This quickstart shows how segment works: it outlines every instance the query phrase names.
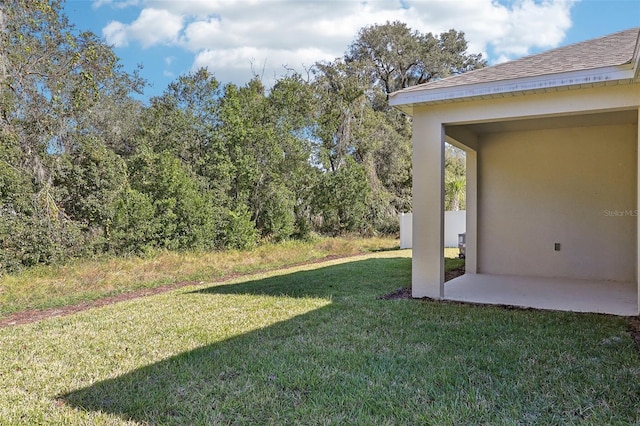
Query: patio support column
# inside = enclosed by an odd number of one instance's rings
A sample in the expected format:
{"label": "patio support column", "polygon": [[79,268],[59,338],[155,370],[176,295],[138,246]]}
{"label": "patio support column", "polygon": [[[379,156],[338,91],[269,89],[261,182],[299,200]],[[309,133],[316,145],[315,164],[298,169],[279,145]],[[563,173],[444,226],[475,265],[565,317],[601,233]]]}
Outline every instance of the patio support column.
{"label": "patio support column", "polygon": [[477,274],[477,206],[478,181],[477,158],[477,151],[468,148],[465,150],[466,156],[466,246],[465,273],[470,274]]}
{"label": "patio support column", "polygon": [[413,226],[412,289],[412,296],[416,298],[425,297],[440,299],[444,297],[444,151],[445,137],[444,126],[436,119],[431,118],[425,114],[418,114],[414,117],[413,126]]}
{"label": "patio support column", "polygon": [[637,136],[637,157],[636,170],[637,178],[636,189],[637,193],[636,220],[636,233],[637,237],[636,248],[636,284],[638,309],[637,314],[640,315],[640,214],[637,213],[640,212],[640,108],[638,108]]}

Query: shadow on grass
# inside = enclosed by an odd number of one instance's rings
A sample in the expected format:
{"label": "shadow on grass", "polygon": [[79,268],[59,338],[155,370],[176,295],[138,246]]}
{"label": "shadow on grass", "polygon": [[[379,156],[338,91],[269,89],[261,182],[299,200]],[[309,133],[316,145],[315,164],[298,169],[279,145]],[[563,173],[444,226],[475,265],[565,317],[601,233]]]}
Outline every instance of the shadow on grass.
{"label": "shadow on grass", "polygon": [[[84,410],[114,414],[124,419],[149,424],[289,423],[302,422],[318,408],[326,412],[334,412],[336,421],[349,410],[357,410],[358,398],[354,393],[353,408],[339,407],[349,401],[343,397],[353,376],[350,342],[345,340],[362,331],[362,322],[368,322],[374,327],[376,314],[367,307],[384,304],[377,297],[409,282],[411,258],[384,258],[352,262],[240,283],[215,286],[189,293],[205,296],[218,295],[249,295],[291,298],[318,298],[331,299],[332,303],[323,307],[269,326],[210,345],[182,353],[154,364],[148,365],[121,376],[60,396],[67,405]],[[334,380],[328,380],[327,374],[332,375]],[[342,394],[343,400],[335,398]]]}
{"label": "shadow on grass", "polygon": [[349,262],[331,266],[317,268],[309,271],[296,272],[262,279],[247,281],[235,284],[212,286],[193,292],[205,294],[237,294],[279,296],[284,296],[294,298],[321,298],[364,297],[374,298],[383,294],[387,289],[410,284],[411,258],[385,258],[383,259],[371,259]]}
{"label": "shadow on grass", "polygon": [[[299,315],[147,365],[120,376],[59,396],[66,405],[85,411],[105,413],[144,424],[575,424],[586,420],[589,424],[636,424],[640,414],[640,371],[634,345],[628,338],[624,321],[590,315],[533,311],[515,311],[424,302],[378,300],[380,296],[410,283],[411,258],[385,258],[352,262],[256,280],[211,287],[175,297],[217,297],[220,303],[236,303],[243,298],[219,297],[226,295],[274,298],[284,307],[298,306]],[[227,322],[242,321],[242,309]],[[318,309],[318,299],[331,300]],[[208,333],[201,328],[196,333]]]}

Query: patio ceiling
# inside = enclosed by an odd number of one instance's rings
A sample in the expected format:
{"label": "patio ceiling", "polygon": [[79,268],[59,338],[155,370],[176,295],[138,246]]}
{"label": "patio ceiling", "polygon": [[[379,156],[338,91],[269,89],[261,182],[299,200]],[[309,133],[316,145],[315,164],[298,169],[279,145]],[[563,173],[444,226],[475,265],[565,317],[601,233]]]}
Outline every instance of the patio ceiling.
{"label": "patio ceiling", "polygon": [[558,116],[504,121],[476,123],[472,123],[461,125],[446,126],[447,128],[461,126],[476,134],[496,133],[518,131],[529,131],[533,130],[596,126],[608,125],[631,124],[638,124],[638,110],[622,110],[618,111],[586,114]]}

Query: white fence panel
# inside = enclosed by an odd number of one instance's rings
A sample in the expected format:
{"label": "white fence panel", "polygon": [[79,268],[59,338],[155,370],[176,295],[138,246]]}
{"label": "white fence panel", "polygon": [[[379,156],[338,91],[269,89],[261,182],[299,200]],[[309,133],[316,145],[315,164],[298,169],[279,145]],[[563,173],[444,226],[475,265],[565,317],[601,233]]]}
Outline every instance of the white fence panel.
{"label": "white fence panel", "polygon": [[412,248],[412,213],[401,213],[400,218],[400,248],[403,249]]}
{"label": "white fence panel", "polygon": [[[445,232],[444,247],[458,247],[458,234],[466,233],[466,211],[446,211],[444,220]],[[402,213],[399,218],[400,222],[400,249],[412,248],[412,213]]]}
{"label": "white fence panel", "polygon": [[466,233],[466,211],[446,211],[444,220],[445,228],[445,232],[444,243],[445,247],[458,247],[458,234]]}

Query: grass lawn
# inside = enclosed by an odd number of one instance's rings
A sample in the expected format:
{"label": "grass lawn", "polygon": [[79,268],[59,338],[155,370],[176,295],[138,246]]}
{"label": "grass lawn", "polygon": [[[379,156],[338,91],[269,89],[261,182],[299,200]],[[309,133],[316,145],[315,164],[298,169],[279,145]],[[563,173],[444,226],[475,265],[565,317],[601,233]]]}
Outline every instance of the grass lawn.
{"label": "grass lawn", "polygon": [[45,266],[36,267],[14,275],[0,276],[0,320],[13,313],[33,309],[56,308],[144,289],[154,288],[179,281],[212,281],[231,275],[251,273],[319,260],[329,256],[348,256],[370,252],[398,248],[398,240],[391,238],[355,238],[317,238],[310,241],[288,241],[276,244],[266,244],[249,251],[231,250],[199,253],[187,252],[160,252],[145,258],[134,257],[91,260],[80,260],[63,265]]}
{"label": "grass lawn", "polygon": [[230,282],[190,287],[31,324],[0,329],[0,425],[26,424],[105,425],[140,424],[367,424],[497,424],[640,424],[640,356],[627,328],[628,320],[611,316],[507,309],[411,300],[379,300],[381,296],[410,283],[410,250],[395,250],[238,278]]}

